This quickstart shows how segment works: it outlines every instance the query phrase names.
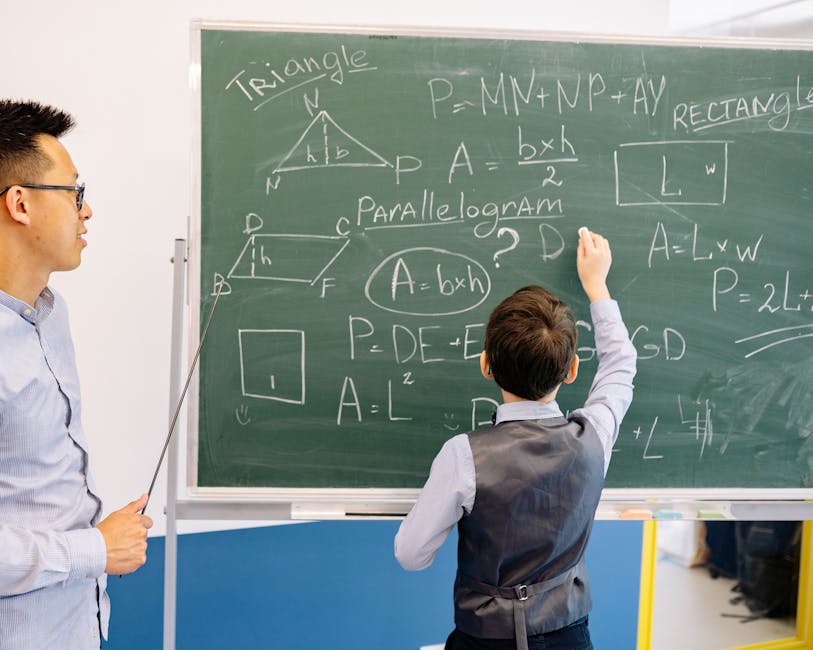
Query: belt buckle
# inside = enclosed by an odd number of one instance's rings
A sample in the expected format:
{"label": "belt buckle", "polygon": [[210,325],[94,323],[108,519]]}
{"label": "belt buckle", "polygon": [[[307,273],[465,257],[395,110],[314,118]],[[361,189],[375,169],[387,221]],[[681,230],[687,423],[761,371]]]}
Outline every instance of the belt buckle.
{"label": "belt buckle", "polygon": [[528,595],[527,586],[523,584],[515,587],[515,592],[517,596],[519,601],[524,601],[528,599]]}

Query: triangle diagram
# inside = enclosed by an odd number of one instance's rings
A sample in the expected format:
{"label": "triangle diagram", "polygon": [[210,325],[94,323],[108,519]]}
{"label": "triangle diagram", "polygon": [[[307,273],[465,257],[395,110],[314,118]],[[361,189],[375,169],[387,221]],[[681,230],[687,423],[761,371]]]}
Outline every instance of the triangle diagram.
{"label": "triangle diagram", "polygon": [[279,173],[313,168],[336,167],[392,167],[391,163],[355,138],[337,124],[326,111],[320,111],[314,118],[294,146],[286,155],[273,173]]}

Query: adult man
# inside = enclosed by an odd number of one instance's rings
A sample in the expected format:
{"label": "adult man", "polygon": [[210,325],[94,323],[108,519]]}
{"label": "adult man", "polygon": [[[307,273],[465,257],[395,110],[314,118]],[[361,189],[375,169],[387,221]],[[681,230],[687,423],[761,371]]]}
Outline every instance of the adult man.
{"label": "adult man", "polygon": [[75,269],[80,264],[87,221],[92,215],[72,159],[58,139],[74,126],[72,118],[62,111],[33,102],[0,100],[0,649],[100,648],[100,634],[106,637],[109,612],[105,573],[121,574],[134,571],[146,562],[147,532],[152,519],[137,512],[146,504],[146,494],[100,522],[101,504],[89,475],[87,445],[82,427],[78,380],[64,299],[47,286],[51,272]]}

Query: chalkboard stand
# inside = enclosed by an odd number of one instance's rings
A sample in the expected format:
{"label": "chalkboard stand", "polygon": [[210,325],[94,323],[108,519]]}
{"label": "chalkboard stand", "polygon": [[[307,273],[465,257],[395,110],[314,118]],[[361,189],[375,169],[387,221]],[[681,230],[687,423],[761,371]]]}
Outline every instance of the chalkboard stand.
{"label": "chalkboard stand", "polygon": [[[176,506],[178,498],[178,439],[174,434],[169,441],[167,456],[166,519],[165,563],[164,580],[164,613],[163,646],[165,650],[172,650],[175,646],[177,576],[177,513]],[[185,277],[187,257],[187,240],[177,238],[174,243],[173,266],[172,338],[171,346],[169,419],[171,423],[181,394],[182,377]]]}
{"label": "chalkboard stand", "polygon": [[[197,433],[191,425],[183,440],[173,440],[168,448],[164,601],[164,649],[175,648],[177,560],[177,524],[178,520],[253,521],[390,518],[400,518],[409,511],[418,493],[418,489],[272,488],[221,488],[199,487],[195,473],[189,470],[197,465]],[[741,39],[671,39],[610,35],[577,36],[566,34],[403,27],[300,25],[196,21],[191,24],[191,79],[193,122],[193,168],[191,194],[193,203],[189,227],[189,265],[186,260],[187,240],[175,240],[170,392],[170,410],[175,406],[181,390],[185,326],[190,346],[196,345],[200,330],[200,313],[205,290],[201,285],[201,193],[202,147],[201,38],[203,30],[216,29],[253,32],[363,34],[388,44],[396,35],[433,37],[500,38],[517,40],[578,41],[612,44],[742,47],[757,49],[810,49],[810,44],[784,41],[748,41]],[[602,519],[656,518],[770,520],[813,520],[813,494],[810,489],[642,489],[608,488],[604,492],[596,517]],[[188,480],[181,499],[178,494],[179,447],[185,451]],[[189,406],[190,423],[198,417],[198,397],[193,390]],[[184,308],[189,308],[188,323],[184,317]],[[188,285],[188,304],[183,300]]]}

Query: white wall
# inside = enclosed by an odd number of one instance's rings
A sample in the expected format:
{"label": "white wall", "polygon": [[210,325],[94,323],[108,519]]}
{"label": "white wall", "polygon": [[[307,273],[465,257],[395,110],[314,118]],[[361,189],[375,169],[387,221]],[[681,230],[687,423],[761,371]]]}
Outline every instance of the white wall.
{"label": "white wall", "polygon": [[[80,125],[65,141],[88,187],[87,197],[95,211],[81,268],[52,278],[69,302],[84,399],[84,422],[92,452],[91,465],[107,514],[146,490],[166,432],[168,416],[172,255],[174,237],[185,237],[190,203],[190,154],[193,129],[188,78],[190,22],[193,18],[256,20],[292,23],[399,25],[430,25],[487,29],[553,30],[581,32],[660,34],[669,30],[670,8],[668,0],[554,2],[509,0],[499,2],[418,0],[399,4],[376,0],[318,1],[263,0],[143,0],[132,4],[86,0],[15,3],[5,0],[0,8],[3,30],[0,39],[0,96],[28,98],[60,106],[76,115]],[[165,485],[160,479],[149,513],[157,520],[153,534],[164,534]]]}
{"label": "white wall", "polygon": [[717,0],[711,3],[706,0],[678,0],[670,4],[670,16],[669,21],[671,30],[677,33],[699,35],[709,34],[742,37],[809,39],[813,37],[813,0]]}

